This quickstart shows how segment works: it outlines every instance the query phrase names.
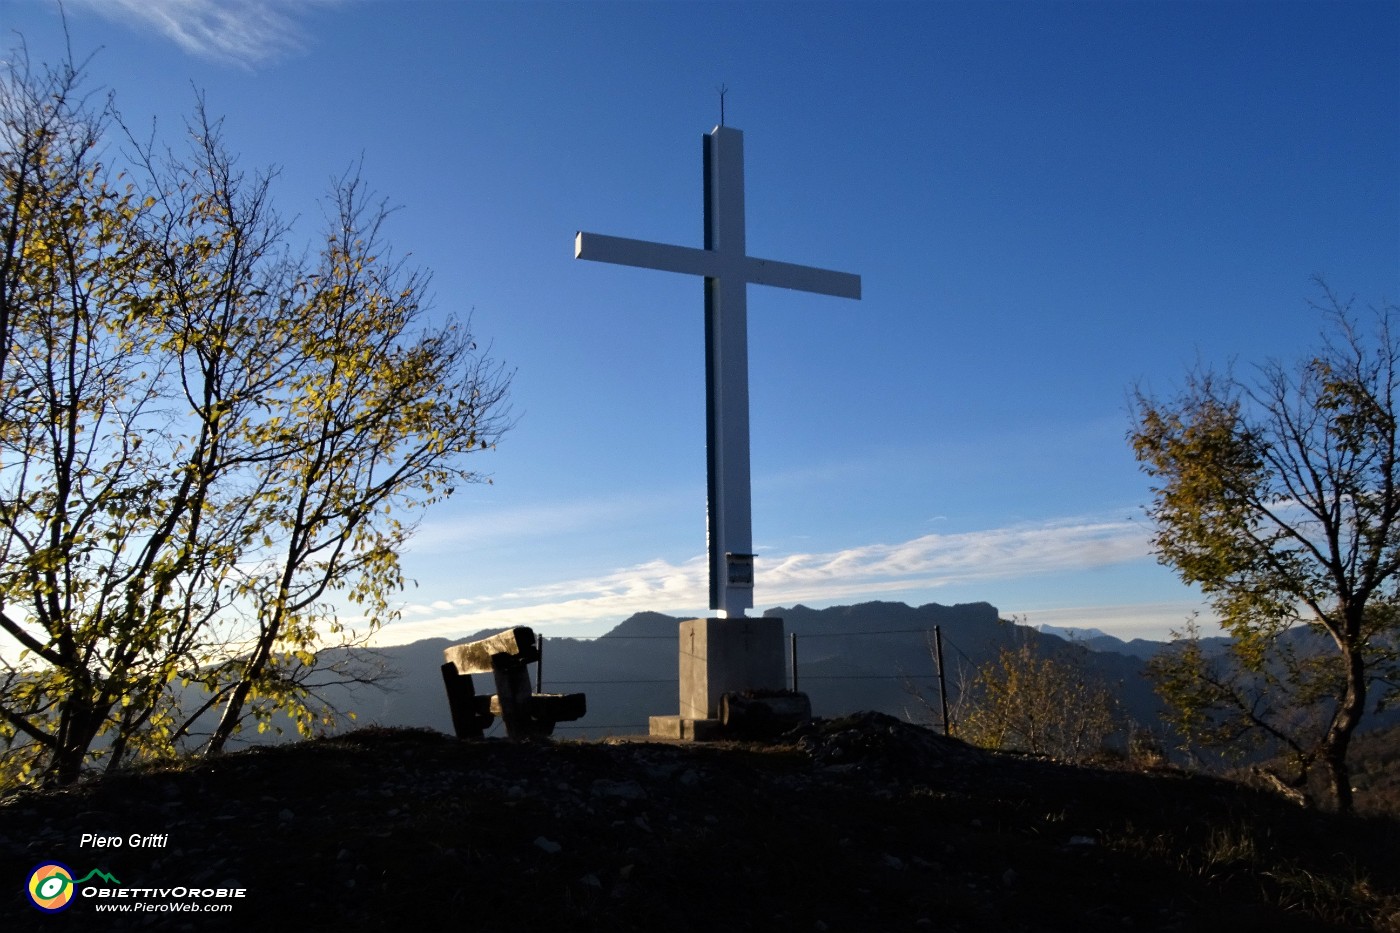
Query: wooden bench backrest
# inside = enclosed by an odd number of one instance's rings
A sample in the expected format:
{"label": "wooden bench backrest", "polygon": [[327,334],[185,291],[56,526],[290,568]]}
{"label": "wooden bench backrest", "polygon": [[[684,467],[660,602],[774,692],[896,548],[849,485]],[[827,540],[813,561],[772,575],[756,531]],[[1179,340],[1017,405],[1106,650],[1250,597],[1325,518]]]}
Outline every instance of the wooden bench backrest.
{"label": "wooden bench backrest", "polygon": [[494,669],[493,658],[498,655],[510,657],[514,664],[522,666],[539,661],[539,649],[535,634],[530,627],[519,626],[478,641],[447,647],[444,651],[445,662],[455,665],[458,673],[464,675],[492,673]]}

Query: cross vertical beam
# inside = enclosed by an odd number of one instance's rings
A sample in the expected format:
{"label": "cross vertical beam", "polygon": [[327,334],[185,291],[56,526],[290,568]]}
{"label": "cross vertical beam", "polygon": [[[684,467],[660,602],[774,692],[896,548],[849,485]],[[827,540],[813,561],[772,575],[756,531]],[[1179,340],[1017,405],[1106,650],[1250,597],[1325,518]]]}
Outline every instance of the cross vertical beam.
{"label": "cross vertical beam", "polygon": [[721,125],[703,137],[704,249],[695,249],[581,232],[575,237],[576,258],[703,276],[705,283],[708,497],[708,545],[711,607],[722,617],[741,617],[753,604],[753,572],[749,428],[747,321],[747,284],[755,283],[859,300],[861,289],[860,276],[750,257],[746,248],[742,131]]}
{"label": "cross vertical beam", "polygon": [[[746,279],[733,273],[705,279],[706,375],[707,381],[708,543],[710,607],[726,616],[744,616],[744,610],[753,607],[753,553],[752,542]],[[704,191],[704,249],[729,259],[746,257],[746,244],[742,132],[720,126],[703,138]]]}

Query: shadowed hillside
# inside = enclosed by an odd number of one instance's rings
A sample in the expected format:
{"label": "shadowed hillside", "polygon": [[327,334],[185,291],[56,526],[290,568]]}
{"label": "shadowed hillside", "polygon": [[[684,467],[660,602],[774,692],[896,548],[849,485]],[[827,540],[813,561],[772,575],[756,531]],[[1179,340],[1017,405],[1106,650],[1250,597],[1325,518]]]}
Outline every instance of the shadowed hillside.
{"label": "shadowed hillside", "polygon": [[[49,792],[32,792],[0,801],[0,877],[9,878],[2,907],[7,930],[304,930],[465,929],[475,931],[852,931],[879,930],[1018,931],[1400,930],[1400,824],[1304,812],[1275,798],[1218,780],[1174,772],[1088,769],[981,751],[878,713],[811,724],[775,745],[458,741],[429,731],[369,730]],[[22,882],[44,862],[58,862],[87,877],[70,909],[55,918],[29,905]],[[93,848],[83,834],[160,839],[160,846]],[[154,912],[163,905],[233,904],[227,915]],[[97,915],[98,904],[146,905],[144,912]]]}

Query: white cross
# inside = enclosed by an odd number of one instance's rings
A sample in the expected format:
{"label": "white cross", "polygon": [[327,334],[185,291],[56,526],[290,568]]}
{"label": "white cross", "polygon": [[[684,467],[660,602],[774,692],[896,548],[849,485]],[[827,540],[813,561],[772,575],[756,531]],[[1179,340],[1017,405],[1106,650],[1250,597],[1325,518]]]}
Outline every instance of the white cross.
{"label": "white cross", "polygon": [[704,137],[704,249],[698,249],[581,232],[576,235],[575,258],[704,276],[705,284],[707,387],[708,525],[710,608],[723,617],[741,617],[753,604],[753,568],[750,483],[746,286],[748,282],[859,300],[862,285],[858,275],[748,257],[745,241],[743,152],[742,131],[720,125]]}

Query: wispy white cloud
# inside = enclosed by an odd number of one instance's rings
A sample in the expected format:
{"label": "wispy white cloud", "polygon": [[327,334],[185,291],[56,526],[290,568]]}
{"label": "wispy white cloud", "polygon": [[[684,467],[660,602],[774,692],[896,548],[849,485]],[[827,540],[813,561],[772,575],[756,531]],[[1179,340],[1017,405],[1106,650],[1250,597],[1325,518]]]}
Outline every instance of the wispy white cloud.
{"label": "wispy white cloud", "polygon": [[1067,521],[1034,526],[1020,526],[957,534],[931,534],[893,545],[877,544],[830,553],[789,555],[763,571],[766,588],[775,591],[779,603],[808,591],[838,597],[874,587],[875,591],[942,586],[1103,566],[1139,559],[1151,553],[1142,527],[1131,522]]}
{"label": "wispy white cloud", "polygon": [[1172,632],[1184,630],[1187,620],[1195,617],[1206,635],[1215,635],[1219,630],[1218,621],[1212,613],[1198,601],[1178,601],[1129,604],[1046,608],[1000,607],[1007,616],[1015,616],[1034,626],[1048,625],[1063,628],[1092,628],[1102,630],[1126,641],[1136,638],[1160,641],[1167,640]]}
{"label": "wispy white cloud", "polygon": [[307,35],[297,20],[313,8],[337,4],[342,0],[68,0],[74,6],[89,9],[112,21],[122,22],[138,29],[154,29],[190,54],[217,61],[250,67],[301,51],[306,45]]}
{"label": "wispy white cloud", "polygon": [[[760,556],[757,598],[762,604],[825,603],[978,582],[1085,570],[1136,561],[1151,555],[1144,527],[1127,521],[1066,520],[1061,522],[946,535],[927,535],[897,544],[875,544],[832,552]],[[706,561],[702,555],[680,564],[659,560],[619,569],[600,576],[520,588],[514,592],[405,607],[403,620],[388,628],[377,638],[382,644],[403,643],[427,637],[455,637],[486,628],[519,625],[543,627],[620,621],[636,611],[651,610],[681,615],[704,613],[707,600]]]}

